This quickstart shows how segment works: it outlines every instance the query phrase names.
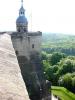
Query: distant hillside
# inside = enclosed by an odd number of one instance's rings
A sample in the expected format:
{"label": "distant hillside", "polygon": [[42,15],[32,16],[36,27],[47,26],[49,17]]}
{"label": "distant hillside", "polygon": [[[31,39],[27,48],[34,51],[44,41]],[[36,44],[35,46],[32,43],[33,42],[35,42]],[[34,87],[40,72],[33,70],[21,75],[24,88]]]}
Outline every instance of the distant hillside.
{"label": "distant hillside", "polygon": [[[71,55],[75,54],[75,35],[67,35],[63,34],[51,33],[43,33],[42,40],[42,48],[47,51],[51,51],[52,50],[53,51],[58,51],[69,54],[73,54]],[[56,49],[57,50],[55,50],[55,49]]]}

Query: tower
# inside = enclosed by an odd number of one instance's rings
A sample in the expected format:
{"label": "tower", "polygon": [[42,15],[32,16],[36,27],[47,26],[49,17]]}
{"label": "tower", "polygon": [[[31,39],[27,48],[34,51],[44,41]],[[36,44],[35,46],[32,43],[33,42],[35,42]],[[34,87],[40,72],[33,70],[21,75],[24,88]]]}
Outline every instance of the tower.
{"label": "tower", "polygon": [[19,11],[19,16],[16,21],[16,24],[17,32],[27,32],[28,30],[28,23],[27,19],[25,15],[25,10],[23,6],[23,0],[21,0],[21,7]]}
{"label": "tower", "polygon": [[25,16],[25,9],[23,7],[23,0],[21,2],[21,7],[19,11],[19,16],[16,21],[16,23],[17,31],[12,33],[11,36],[12,43],[17,57],[18,61],[21,71],[22,75],[26,85],[29,95],[31,100],[51,100],[51,96],[49,92],[48,93],[48,89],[46,84],[46,80],[45,80],[42,68],[41,60],[41,56],[40,54],[41,50],[41,46],[42,32],[39,31],[35,32],[28,32],[28,22],[26,17]]}

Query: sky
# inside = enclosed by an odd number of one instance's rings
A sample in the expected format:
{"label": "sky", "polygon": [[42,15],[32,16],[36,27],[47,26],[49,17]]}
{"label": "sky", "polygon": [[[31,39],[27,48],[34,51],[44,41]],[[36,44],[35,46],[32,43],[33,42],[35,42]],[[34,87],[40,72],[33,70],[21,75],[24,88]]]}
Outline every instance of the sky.
{"label": "sky", "polygon": [[[26,10],[26,16],[28,20],[28,27],[29,31],[38,31],[54,33],[58,33],[71,34],[75,34],[75,0],[24,0],[24,7]],[[0,0],[0,31],[15,31],[16,29],[16,20],[18,16],[18,14],[21,4],[21,0]]]}

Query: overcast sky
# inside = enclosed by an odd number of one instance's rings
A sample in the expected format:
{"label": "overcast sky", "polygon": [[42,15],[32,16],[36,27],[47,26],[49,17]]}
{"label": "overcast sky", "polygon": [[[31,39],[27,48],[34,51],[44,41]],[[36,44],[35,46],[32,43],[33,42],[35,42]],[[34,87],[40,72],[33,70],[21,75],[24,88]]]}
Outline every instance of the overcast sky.
{"label": "overcast sky", "polygon": [[[75,34],[75,0],[24,0],[24,7],[26,10],[26,15],[28,19],[29,25],[29,30],[36,31],[50,32],[54,33],[58,33]],[[16,26],[15,21],[16,23],[16,19],[18,16],[18,12],[21,4],[21,0],[0,0],[0,31],[11,31],[16,30]]]}

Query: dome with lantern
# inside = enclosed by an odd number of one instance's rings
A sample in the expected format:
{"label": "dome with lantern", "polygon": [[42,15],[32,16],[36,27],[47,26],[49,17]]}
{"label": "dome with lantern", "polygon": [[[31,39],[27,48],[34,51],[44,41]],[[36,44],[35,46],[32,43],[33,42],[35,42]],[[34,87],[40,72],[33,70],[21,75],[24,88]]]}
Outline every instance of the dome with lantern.
{"label": "dome with lantern", "polygon": [[23,0],[22,1],[22,5],[19,11],[19,16],[16,21],[16,25],[18,33],[19,32],[27,32],[28,28],[28,23],[27,19],[25,15],[25,10],[23,6]]}

